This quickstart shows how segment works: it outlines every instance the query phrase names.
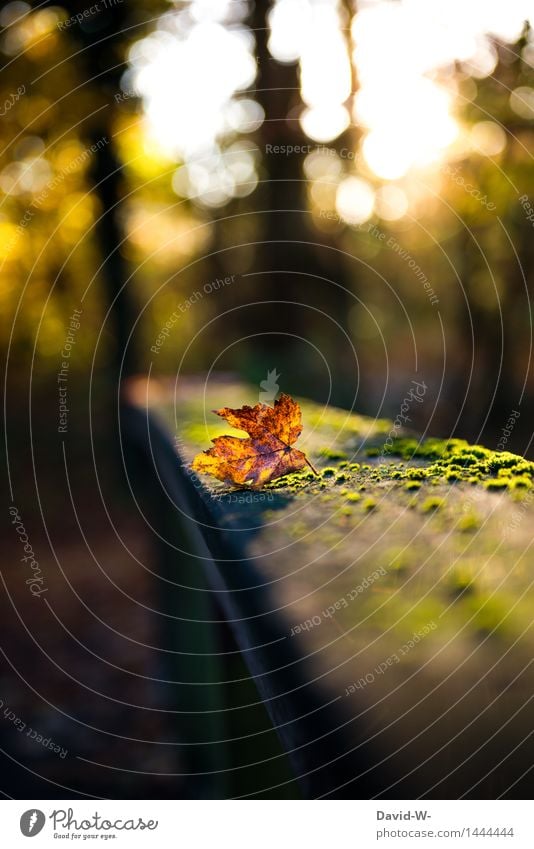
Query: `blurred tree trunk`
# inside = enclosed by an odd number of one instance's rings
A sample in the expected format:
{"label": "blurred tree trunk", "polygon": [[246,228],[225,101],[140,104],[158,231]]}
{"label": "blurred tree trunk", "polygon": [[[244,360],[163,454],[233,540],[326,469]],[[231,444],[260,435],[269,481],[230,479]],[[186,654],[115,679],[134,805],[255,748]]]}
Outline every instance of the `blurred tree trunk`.
{"label": "blurred tree trunk", "polygon": [[[295,334],[308,339],[320,338],[327,356],[336,370],[343,371],[343,357],[338,356],[347,343],[342,331],[347,329],[348,312],[354,301],[348,292],[352,289],[345,258],[332,235],[317,231],[313,223],[307,196],[308,183],[303,170],[306,153],[283,154],[274,152],[277,146],[315,149],[315,144],[302,131],[299,120],[303,105],[300,95],[300,80],[298,63],[282,64],[273,59],[267,46],[269,34],[268,19],[270,5],[256,2],[250,23],[256,37],[258,70],[255,94],[265,113],[265,120],[259,132],[258,142],[261,148],[263,168],[262,180],[253,198],[261,221],[261,244],[258,248],[255,267],[258,290],[265,301],[260,322],[262,331]],[[272,349],[272,339],[266,336],[258,339],[263,348]]]}
{"label": "blurred tree trunk", "polygon": [[[136,314],[131,282],[126,284],[130,272],[121,249],[125,238],[120,219],[123,185],[122,166],[116,151],[113,137],[115,94],[120,91],[120,79],[125,69],[125,53],[131,27],[138,21],[129,4],[117,2],[106,6],[68,30],[76,60],[82,68],[86,86],[93,90],[96,102],[102,107],[88,118],[82,130],[89,148],[94,145],[94,151],[91,156],[91,174],[93,182],[93,194],[98,198],[100,217],[94,228],[102,265],[99,274],[103,286],[106,305],[110,308],[104,340],[110,347],[108,361],[115,381],[120,373],[123,378],[137,371],[139,366],[134,340],[130,336]],[[74,0],[67,8],[71,17],[86,12],[88,7],[84,0]],[[133,27],[133,33],[140,36],[143,30]],[[52,1],[42,5],[57,6]]]}

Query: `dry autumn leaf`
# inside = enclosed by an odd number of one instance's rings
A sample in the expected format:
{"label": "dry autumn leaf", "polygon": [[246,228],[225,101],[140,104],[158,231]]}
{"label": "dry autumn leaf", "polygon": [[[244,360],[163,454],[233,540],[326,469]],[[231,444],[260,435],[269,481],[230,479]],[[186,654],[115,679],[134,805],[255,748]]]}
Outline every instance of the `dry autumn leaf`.
{"label": "dry autumn leaf", "polygon": [[259,487],[278,477],[300,469],[307,465],[318,474],[304,453],[292,447],[302,430],[300,405],[287,395],[283,393],[272,407],[261,402],[253,407],[245,406],[239,409],[223,408],[213,411],[234,427],[247,432],[250,438],[223,436],[212,439],[215,446],[199,454],[193,459],[192,467],[195,471],[211,475],[224,482],[249,487]]}

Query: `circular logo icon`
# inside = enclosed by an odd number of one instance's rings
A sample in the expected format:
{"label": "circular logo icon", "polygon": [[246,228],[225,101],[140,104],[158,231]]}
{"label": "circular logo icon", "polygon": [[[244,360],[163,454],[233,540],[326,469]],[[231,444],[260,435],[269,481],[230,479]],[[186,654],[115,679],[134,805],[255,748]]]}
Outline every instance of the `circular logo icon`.
{"label": "circular logo icon", "polygon": [[23,835],[27,837],[33,837],[40,833],[45,824],[46,819],[45,815],[41,810],[35,809],[30,809],[23,813],[20,819],[20,828]]}

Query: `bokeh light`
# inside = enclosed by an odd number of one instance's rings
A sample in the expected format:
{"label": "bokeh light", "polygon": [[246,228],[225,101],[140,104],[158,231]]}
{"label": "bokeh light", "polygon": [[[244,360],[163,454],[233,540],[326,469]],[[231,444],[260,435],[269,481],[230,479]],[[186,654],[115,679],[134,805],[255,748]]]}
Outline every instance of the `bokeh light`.
{"label": "bokeh light", "polygon": [[335,0],[277,0],[269,18],[271,29],[269,48],[274,58],[282,62],[300,61],[301,95],[306,107],[301,116],[301,125],[306,135],[315,141],[324,142],[334,140],[346,130],[350,122],[350,115],[346,105],[352,90],[352,74],[347,42],[342,30],[343,22],[339,3]]}
{"label": "bokeh light", "polygon": [[[368,0],[359,4],[360,11],[353,20],[354,56],[360,87],[355,103],[354,119],[366,129],[362,150],[367,163],[378,177],[393,180],[406,174],[413,168],[426,167],[444,157],[447,149],[458,136],[459,128],[453,113],[454,90],[449,84],[451,70],[459,63],[467,74],[481,78],[491,75],[498,60],[492,37],[507,43],[515,42],[521,34],[525,22],[533,13],[531,0],[518,0],[512,5],[493,0],[472,0],[468,3],[457,0]],[[528,98],[516,96],[520,108],[528,109]]]}
{"label": "bokeh light", "polygon": [[354,176],[349,176],[341,182],[338,188],[336,198],[336,206],[337,212],[342,219],[349,224],[358,225],[368,220],[372,214],[374,205],[375,196],[371,185],[364,180]]}
{"label": "bokeh light", "polygon": [[470,134],[472,148],[486,156],[494,156],[502,152],[506,145],[506,134],[502,127],[493,121],[480,121],[473,125]]}
{"label": "bokeh light", "polygon": [[375,212],[383,219],[389,221],[394,221],[402,218],[408,210],[409,205],[407,195],[400,187],[393,185],[385,185],[376,190],[375,201]]}
{"label": "bokeh light", "polygon": [[[230,158],[225,155],[225,147],[236,134],[254,132],[263,122],[263,109],[251,97],[238,97],[253,84],[258,69],[253,55],[254,41],[249,29],[239,20],[248,12],[245,4],[224,2],[214,4],[196,0],[187,9],[166,15],[151,35],[135,43],[130,50],[131,76],[134,88],[143,98],[149,134],[161,145],[163,151],[183,163],[174,176],[173,187],[178,194],[189,197],[202,206],[219,207],[233,197],[246,195],[256,180],[250,158],[239,148],[233,148]],[[235,160],[241,155],[243,163],[238,167]],[[238,174],[246,174],[246,180],[240,180]]]}

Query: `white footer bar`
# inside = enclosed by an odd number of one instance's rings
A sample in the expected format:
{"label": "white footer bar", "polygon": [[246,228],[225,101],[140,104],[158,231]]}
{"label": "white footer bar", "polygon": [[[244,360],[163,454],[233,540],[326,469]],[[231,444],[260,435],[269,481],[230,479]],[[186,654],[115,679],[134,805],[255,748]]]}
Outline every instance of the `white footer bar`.
{"label": "white footer bar", "polygon": [[92,801],[7,801],[0,802],[0,845],[4,847],[32,846],[36,848],[72,844],[97,846],[178,848],[201,849],[284,849],[293,845],[306,848],[336,846],[363,849],[373,846],[418,849],[436,849],[457,846],[533,849],[534,843],[533,807],[530,801],[343,801],[174,801],[170,800]]}

